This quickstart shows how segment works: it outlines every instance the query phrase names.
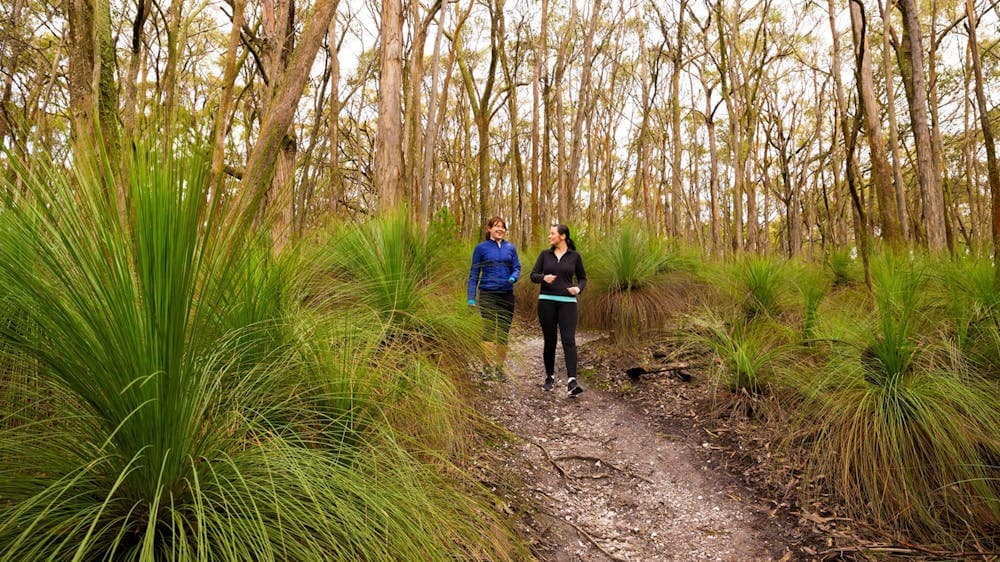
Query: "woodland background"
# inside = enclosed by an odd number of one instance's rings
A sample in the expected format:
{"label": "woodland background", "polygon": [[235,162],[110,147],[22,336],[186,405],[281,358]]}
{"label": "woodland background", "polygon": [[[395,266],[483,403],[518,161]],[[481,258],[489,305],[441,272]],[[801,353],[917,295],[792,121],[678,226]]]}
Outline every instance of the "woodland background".
{"label": "woodland background", "polygon": [[[476,0],[450,2],[206,1],[10,0],[0,9],[0,560],[259,560],[528,559],[530,549],[470,464],[479,446],[501,436],[474,408],[484,355],[479,317],[463,305],[469,250],[489,215],[505,216],[526,263],[553,222],[569,223],[586,259],[590,281],[581,306],[581,327],[603,331],[617,351],[632,358],[648,347],[695,363],[713,410],[761,439],[737,445],[786,464],[766,467],[776,486],[837,520],[934,558],[995,555],[1000,538],[1000,183],[994,133],[1000,122],[1000,3],[996,0],[575,2]],[[516,284],[520,318],[530,318],[537,285]]]}
{"label": "woodland background", "polygon": [[0,141],[6,148],[68,162],[74,145],[100,128],[108,153],[119,154],[135,136],[192,131],[214,147],[213,173],[225,175],[226,194],[260,192],[283,238],[299,236],[308,226],[339,216],[358,216],[406,202],[414,219],[424,223],[443,211],[470,235],[493,213],[509,217],[516,242],[536,241],[553,220],[607,233],[621,216],[639,217],[658,233],[693,242],[714,256],[743,251],[797,254],[855,242],[863,230],[895,247],[906,244],[944,253],[989,253],[998,224],[997,166],[992,134],[998,123],[998,5],[991,1],[805,2],[756,1],[584,2],[473,0],[466,2],[208,1],[127,3],[91,0],[44,3],[16,0],[3,4],[0,38]]}

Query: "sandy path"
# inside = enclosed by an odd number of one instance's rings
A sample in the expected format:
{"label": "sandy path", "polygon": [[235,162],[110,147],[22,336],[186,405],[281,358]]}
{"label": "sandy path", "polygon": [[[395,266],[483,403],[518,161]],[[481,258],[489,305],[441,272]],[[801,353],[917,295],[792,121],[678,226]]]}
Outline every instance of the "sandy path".
{"label": "sandy path", "polygon": [[523,519],[540,561],[764,560],[789,559],[784,548],[775,542],[772,524],[743,502],[738,487],[697,460],[687,446],[659,433],[642,412],[615,397],[589,388],[577,398],[567,398],[561,352],[557,357],[557,387],[551,392],[542,391],[541,337],[530,337],[513,340],[508,363],[509,382],[487,382],[492,395],[490,416],[521,438],[509,444],[506,458],[510,468],[523,478],[526,495],[537,508]]}

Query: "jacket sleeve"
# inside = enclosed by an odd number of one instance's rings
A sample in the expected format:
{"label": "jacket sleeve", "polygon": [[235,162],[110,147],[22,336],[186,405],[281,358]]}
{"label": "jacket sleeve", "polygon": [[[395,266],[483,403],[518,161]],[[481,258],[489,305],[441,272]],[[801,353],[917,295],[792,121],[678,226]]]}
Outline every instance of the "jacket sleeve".
{"label": "jacket sleeve", "polygon": [[476,290],[477,290],[482,269],[480,264],[481,258],[479,245],[477,245],[474,250],[472,257],[472,261],[469,274],[467,292],[467,300],[473,300],[476,298]]}
{"label": "jacket sleeve", "polygon": [[543,274],[543,266],[544,252],[540,253],[532,270],[530,274],[531,281],[534,283],[542,283],[544,275]]}
{"label": "jacket sleeve", "polygon": [[521,266],[516,248],[512,248],[512,271],[510,277],[515,282],[520,278],[521,274]]}
{"label": "jacket sleeve", "polygon": [[581,256],[578,253],[575,267],[576,285],[582,293],[586,286],[587,281],[587,277]]}

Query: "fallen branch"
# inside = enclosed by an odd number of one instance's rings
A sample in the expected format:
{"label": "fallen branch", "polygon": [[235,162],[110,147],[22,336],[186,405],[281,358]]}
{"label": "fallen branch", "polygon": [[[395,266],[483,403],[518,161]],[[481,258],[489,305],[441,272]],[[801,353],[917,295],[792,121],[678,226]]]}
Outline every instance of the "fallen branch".
{"label": "fallen branch", "polygon": [[627,560],[616,556],[599,544],[596,539],[579,526],[572,522],[540,508],[537,508],[543,513],[574,528],[577,532],[585,538],[595,547],[610,559],[619,562],[627,562]]}
{"label": "fallen branch", "polygon": [[566,455],[555,458],[556,461],[567,460],[577,460],[601,463],[627,476],[638,479],[650,484],[653,484],[653,482],[643,477],[630,472],[615,465],[601,458],[597,457],[582,455]]}
{"label": "fallen branch", "polygon": [[541,450],[546,458],[549,462],[557,471],[562,479],[566,482],[569,478],[566,472],[553,458],[549,452],[545,447],[538,443],[529,439],[525,439],[526,442],[536,446]]}

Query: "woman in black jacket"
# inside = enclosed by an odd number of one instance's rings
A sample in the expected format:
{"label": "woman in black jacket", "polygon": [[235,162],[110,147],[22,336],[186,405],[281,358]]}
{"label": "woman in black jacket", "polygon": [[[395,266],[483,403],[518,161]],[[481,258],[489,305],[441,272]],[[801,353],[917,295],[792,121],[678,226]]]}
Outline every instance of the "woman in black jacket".
{"label": "woman in black jacket", "polygon": [[577,363],[575,335],[578,316],[577,297],[586,286],[586,275],[581,256],[576,250],[567,225],[560,224],[551,227],[549,234],[550,248],[541,252],[530,274],[531,281],[541,284],[538,306],[538,316],[544,339],[543,359],[546,377],[543,386],[543,390],[550,391],[553,387],[557,330],[561,339],[566,363],[568,396],[573,397],[584,391],[576,381]]}

